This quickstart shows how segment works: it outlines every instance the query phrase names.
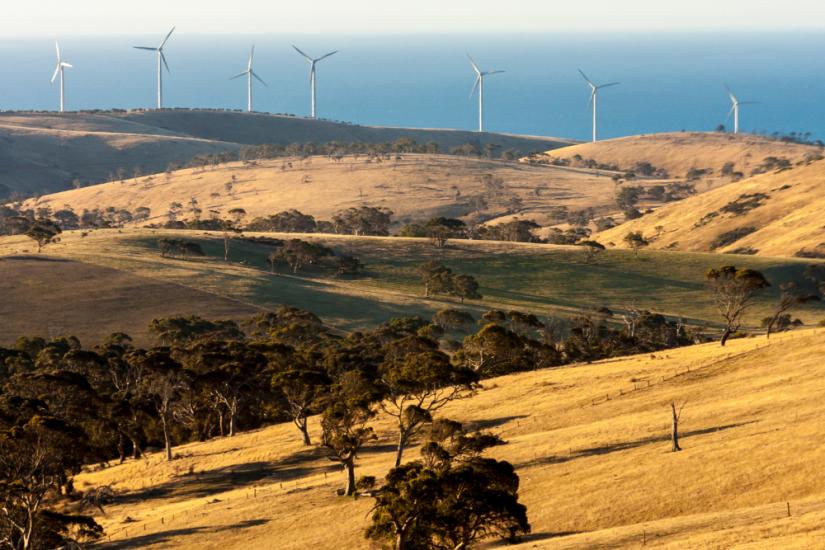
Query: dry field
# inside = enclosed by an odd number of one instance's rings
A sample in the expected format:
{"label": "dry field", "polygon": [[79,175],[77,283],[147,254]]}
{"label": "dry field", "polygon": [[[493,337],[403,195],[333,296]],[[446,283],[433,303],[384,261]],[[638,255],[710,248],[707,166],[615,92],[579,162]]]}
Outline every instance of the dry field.
{"label": "dry field", "polygon": [[571,160],[576,155],[605,164],[616,165],[622,170],[633,170],[636,163],[647,162],[654,167],[666,170],[671,178],[684,178],[690,169],[710,169],[718,178],[725,163],[733,163],[733,171],[738,171],[747,176],[768,157],[784,157],[794,164],[805,159],[810,155],[822,154],[822,147],[784,142],[756,135],[707,132],[678,132],[633,136],[592,143],[585,143],[546,152],[547,157]]}
{"label": "dry field", "polygon": [[[527,506],[533,532],[519,548],[591,549],[596,548],[821,548],[825,546],[825,481],[821,474],[825,451],[821,443],[825,426],[821,404],[825,394],[825,331],[819,329],[779,335],[767,342],[764,337],[734,340],[725,348],[710,344],[647,355],[488,379],[477,396],[450,405],[442,414],[499,433],[508,443],[490,450],[491,455],[514,463],[521,478],[521,498]],[[318,448],[303,448],[294,425],[282,424],[224,439],[175,447],[176,460],[166,464],[159,453],[120,465],[90,467],[76,479],[78,488],[110,484],[118,493],[117,502],[96,517],[107,529],[107,548],[146,548],[369,549],[362,536],[373,500],[365,497],[354,501],[335,496],[343,477]],[[374,424],[380,438],[358,458],[357,474],[383,477],[392,463],[393,434],[388,419],[379,417]],[[670,402],[684,403],[682,453],[669,453]],[[317,439],[319,426],[312,422],[312,435]],[[410,449],[406,458],[413,460],[419,451]]]}
{"label": "dry field", "polygon": [[11,190],[28,196],[68,189],[76,179],[85,184],[106,181],[121,168],[131,175],[137,167],[146,174],[163,172],[170,163],[185,164],[198,155],[238,150],[244,145],[275,143],[284,145],[295,142],[388,142],[407,136],[421,143],[436,142],[445,150],[470,142],[493,145],[497,151],[512,149],[521,154],[572,144],[573,140],[497,134],[479,134],[462,131],[367,127],[293,117],[220,111],[166,110],[148,112],[50,113],[0,113],[0,181]]}
{"label": "dry field", "polygon": [[[425,219],[434,216],[462,217],[482,213],[486,219],[507,216],[512,210],[508,205],[514,198],[521,201],[517,209],[518,217],[532,219],[541,224],[553,222],[561,206],[574,210],[593,207],[604,214],[615,210],[614,184],[610,178],[592,171],[522,165],[518,163],[461,158],[437,155],[404,155],[402,159],[377,163],[365,157],[346,157],[342,162],[320,157],[263,161],[251,166],[233,162],[208,169],[185,169],[168,175],[162,174],[67,191],[27,201],[26,206],[49,206],[55,210],[70,204],[78,213],[85,209],[112,207],[131,209],[143,206],[151,209],[153,223],[164,223],[171,202],[184,204],[183,217],[191,218],[185,207],[195,198],[207,217],[210,210],[228,211],[233,208],[245,208],[250,219],[294,208],[320,219],[328,219],[340,209],[365,205],[392,209],[395,220]],[[478,198],[485,198],[487,205],[477,206]],[[496,180],[494,191],[485,181]]]}
{"label": "dry field", "polygon": [[[620,247],[626,246],[622,239],[630,231],[641,231],[647,238],[654,238],[651,247],[690,251],[706,251],[714,249],[719,252],[745,251],[770,256],[792,256],[801,251],[818,253],[820,258],[825,256],[825,161],[818,161],[787,170],[760,175],[721,187],[661,208],[650,214],[598,234],[595,238],[604,243],[612,243]],[[726,233],[730,234],[730,238],[715,242]]]}

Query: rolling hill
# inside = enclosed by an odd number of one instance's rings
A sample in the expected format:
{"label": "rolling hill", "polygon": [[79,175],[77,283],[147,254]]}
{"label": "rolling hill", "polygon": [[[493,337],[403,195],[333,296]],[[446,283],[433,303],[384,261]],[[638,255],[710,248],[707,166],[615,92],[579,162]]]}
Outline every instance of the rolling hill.
{"label": "rolling hill", "polygon": [[599,241],[621,247],[626,246],[622,239],[628,232],[639,231],[652,240],[650,247],[690,251],[706,251],[756,253],[771,256],[807,255],[813,257],[825,257],[825,195],[822,191],[825,186],[825,161],[817,161],[806,165],[769,173],[736,182],[658,209],[652,213],[596,235]]}
{"label": "rolling hill", "polygon": [[[293,208],[321,219],[330,219],[337,210],[364,205],[390,208],[398,222],[425,219],[433,216],[470,217],[491,220],[515,215],[544,224],[559,223],[562,207],[573,210],[593,208],[600,214],[612,213],[616,208],[613,198],[614,182],[608,177],[591,171],[526,165],[518,163],[439,155],[411,155],[378,163],[367,157],[347,157],[340,161],[323,157],[261,161],[252,164],[236,162],[205,169],[185,169],[171,173],[97,185],[44,196],[24,203],[30,207],[51,207],[54,211],[68,205],[79,213],[84,209],[113,207],[131,210],[141,206],[151,208],[150,223],[164,223],[171,202],[187,205],[194,197],[206,217],[212,209],[226,213],[233,208],[245,208],[248,220]],[[181,218],[191,218],[185,207]]]}
{"label": "rolling hill", "polygon": [[[490,450],[489,455],[512,462],[521,479],[520,498],[527,505],[532,532],[518,548],[592,549],[607,548],[820,548],[825,540],[825,482],[820,474],[825,452],[822,442],[824,421],[821,403],[825,393],[825,333],[822,329],[777,336],[768,342],[762,338],[734,340],[724,349],[713,343],[654,354],[519,374],[489,380],[475,397],[449,404],[440,414],[500,434],[508,443]],[[227,438],[175,447],[176,460],[167,464],[160,453],[120,465],[90,466],[74,480],[78,488],[109,485],[117,495],[96,518],[107,528],[106,548],[165,548],[356,549],[373,548],[362,538],[373,502],[371,498],[346,499],[335,495],[344,475],[327,460],[319,447],[304,448],[293,425],[281,424]],[[381,415],[373,423],[379,438],[358,457],[356,474],[383,477],[392,465],[394,438],[390,421]],[[669,452],[670,402],[682,405],[682,453]],[[311,432],[318,435],[318,419],[311,419]],[[410,461],[417,456],[417,449],[409,450]]]}
{"label": "rolling hill", "polygon": [[172,163],[185,164],[198,155],[236,151],[244,145],[343,142],[391,142],[403,137],[414,139],[420,143],[435,142],[444,150],[470,142],[483,146],[490,143],[497,151],[512,149],[521,154],[568,145],[572,141],[550,138],[467,132],[463,131],[370,127],[293,117],[239,112],[186,110],[71,113],[64,114],[8,112],[0,113],[0,181],[6,187],[0,188],[0,198],[16,193],[28,196],[68,189],[77,179],[82,185],[106,181],[121,168],[131,175],[137,168],[143,173],[161,173]]}
{"label": "rolling hill", "polygon": [[[222,235],[198,231],[127,229],[65,232],[60,242],[46,247],[41,255],[34,254],[33,241],[22,236],[0,238],[0,274],[5,274],[3,290],[7,301],[0,309],[0,344],[13,342],[18,336],[40,334],[48,329],[49,336],[75,334],[90,346],[117,330],[129,333],[142,345],[148,342],[146,328],[151,318],[180,314],[241,318],[284,303],[314,312],[332,326],[346,331],[375,326],[394,317],[418,315],[427,318],[444,307],[462,307],[477,317],[490,308],[523,310],[542,316],[569,317],[588,309],[605,306],[619,314],[631,307],[650,309],[715,331],[720,317],[702,281],[708,267],[732,263],[762,270],[775,286],[755,303],[746,320],[752,328],[773,309],[779,282],[799,280],[808,262],[801,260],[653,251],[641,251],[638,257],[625,250],[609,250],[591,265],[580,247],[476,241],[451,241],[446,249],[436,249],[425,239],[286,234],[247,234],[248,237],[304,238],[358,258],[365,266],[359,277],[335,277],[332,270],[308,269],[296,275],[270,273],[265,260],[271,249],[266,243],[236,239],[231,246],[231,263],[224,262]],[[438,260],[458,272],[476,276],[483,298],[460,306],[455,298],[424,297],[417,267],[426,260]],[[161,258],[156,245],[161,236],[199,241],[207,256],[193,259]],[[793,315],[812,325],[825,317],[825,310],[816,304],[793,309]]]}
{"label": "rolling hill", "polygon": [[[570,161],[574,166],[586,159],[604,165],[614,165],[621,171],[637,171],[639,163],[648,163],[655,169],[665,170],[670,178],[685,178],[691,170],[710,170],[702,177],[720,178],[726,182],[732,179],[721,174],[725,164],[731,163],[730,170],[748,176],[770,157],[786,159],[792,164],[822,155],[822,147],[785,142],[757,135],[710,132],[678,132],[633,136],[574,145],[547,152],[543,160],[560,159]],[[534,156],[532,160],[541,161],[543,156]]]}

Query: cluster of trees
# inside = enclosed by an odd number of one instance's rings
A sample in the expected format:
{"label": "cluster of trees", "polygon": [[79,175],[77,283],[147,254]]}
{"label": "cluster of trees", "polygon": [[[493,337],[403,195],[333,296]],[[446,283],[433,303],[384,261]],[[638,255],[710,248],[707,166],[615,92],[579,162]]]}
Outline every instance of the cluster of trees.
{"label": "cluster of trees", "polygon": [[[723,347],[729,338],[741,328],[745,314],[754,304],[759,295],[772,285],[760,271],[728,265],[710,269],[706,272],[706,281],[720,315],[725,323],[720,342]],[[800,322],[793,322],[788,312],[793,306],[821,301],[825,292],[825,268],[814,263],[806,268],[801,281],[781,283],[779,287],[780,293],[772,314],[762,321],[768,339],[774,330],[784,330]]]}
{"label": "cluster of trees", "polygon": [[433,295],[445,295],[458,297],[463,304],[465,299],[481,299],[482,295],[478,291],[479,287],[478,283],[473,276],[465,274],[456,274],[451,269],[436,261],[428,261],[421,265],[418,270],[424,287],[426,297]]}
{"label": "cluster of trees", "polygon": [[345,254],[336,254],[334,250],[321,244],[297,239],[291,239],[286,241],[280,241],[269,243],[273,248],[267,259],[271,272],[278,273],[280,265],[285,264],[295,273],[308,266],[317,266],[321,267],[330,266],[335,269],[338,276],[358,274],[363,266],[358,258]]}
{"label": "cluster of trees", "polygon": [[109,207],[101,209],[97,208],[90,210],[85,209],[78,215],[71,206],[67,205],[57,211],[49,207],[25,208],[19,203],[5,205],[0,205],[0,235],[11,235],[24,234],[32,227],[36,225],[51,225],[63,231],[67,230],[121,227],[127,223],[144,221],[150,218],[151,210],[146,207],[138,207],[132,212],[127,209],[120,209],[113,207]]}
{"label": "cluster of trees", "polygon": [[189,256],[205,256],[203,249],[199,243],[182,239],[172,238],[162,238],[157,240],[157,246],[162,257],[170,257],[179,256],[185,259]]}

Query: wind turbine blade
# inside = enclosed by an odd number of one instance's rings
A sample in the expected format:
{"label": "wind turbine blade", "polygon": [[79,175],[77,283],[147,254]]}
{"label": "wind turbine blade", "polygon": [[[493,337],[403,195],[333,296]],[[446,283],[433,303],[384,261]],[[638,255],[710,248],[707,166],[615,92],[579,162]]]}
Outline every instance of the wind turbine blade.
{"label": "wind turbine blade", "polygon": [[333,55],[339,52],[338,51],[338,50],[331,52],[315,60],[317,62],[332,56]]}
{"label": "wind turbine blade", "polygon": [[730,119],[734,112],[736,108],[736,105],[735,105],[733,106],[732,106],[726,118],[725,119],[726,122]]}
{"label": "wind turbine blade", "polygon": [[133,48],[143,50],[153,51],[157,51],[157,48],[153,47],[134,46],[133,47]]}
{"label": "wind turbine blade", "polygon": [[54,72],[50,82],[53,83],[57,77],[60,71],[61,66],[58,64]]}
{"label": "wind turbine blade", "polygon": [[70,68],[74,68],[72,64],[67,63],[63,62],[62,62],[59,64],[63,67]]}
{"label": "wind turbine blade", "polygon": [[471,90],[471,92],[469,96],[470,100],[475,95],[476,91],[478,88],[482,78],[482,76],[480,72],[477,77]]}
{"label": "wind turbine blade", "polygon": [[162,49],[165,45],[175,30],[175,29],[174,25],[172,28],[166,36],[158,48],[158,49]]}
{"label": "wind turbine blade", "polygon": [[610,83],[604,84],[598,86],[599,89],[609,87],[616,86],[622,84],[619,82],[614,82]]}
{"label": "wind turbine blade", "polygon": [[170,69],[165,57],[164,53],[161,50],[160,53],[161,59],[168,73],[171,73]]}
{"label": "wind turbine blade", "polygon": [[473,59],[468,53],[467,55],[468,59],[472,66],[474,70],[479,76],[481,75],[481,71],[478,66]]}
{"label": "wind turbine blade", "polygon": [[501,70],[497,70],[495,71],[487,72],[486,75],[492,75],[504,73],[507,71]]}
{"label": "wind turbine blade", "polygon": [[292,47],[301,55],[305,58],[310,62],[314,61],[312,59],[312,58],[296,46],[294,44]]}
{"label": "wind turbine blade", "polygon": [[259,82],[268,87],[267,83],[263,80],[253,71],[251,71],[252,76],[258,80]]}
{"label": "wind turbine blade", "polygon": [[57,58],[58,62],[59,62],[61,58],[61,54],[58,41],[56,39],[55,43]]}
{"label": "wind turbine blade", "polygon": [[596,86],[593,83],[581,69],[577,69],[586,82],[592,86]]}
{"label": "wind turbine blade", "polygon": [[243,72],[230,78],[230,80],[233,80],[247,75],[248,73],[249,75],[249,71],[245,71]]}
{"label": "wind turbine blade", "polygon": [[747,105],[760,104],[760,102],[756,101],[742,101],[737,103],[740,105]]}
{"label": "wind turbine blade", "polygon": [[588,109],[592,106],[597,92],[597,88],[593,87],[592,89],[591,87],[591,94],[590,94],[587,106]]}
{"label": "wind turbine blade", "polygon": [[248,64],[248,69],[251,70],[253,63],[255,47],[253,44],[250,54]]}

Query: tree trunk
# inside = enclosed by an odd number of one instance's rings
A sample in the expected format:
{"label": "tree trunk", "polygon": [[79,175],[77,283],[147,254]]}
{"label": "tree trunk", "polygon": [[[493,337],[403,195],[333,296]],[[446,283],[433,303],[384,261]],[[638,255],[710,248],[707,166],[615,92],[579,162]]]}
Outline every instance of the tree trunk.
{"label": "tree trunk", "polygon": [[123,464],[126,458],[126,438],[122,433],[118,433],[118,442],[117,446],[119,457],[119,463]]}
{"label": "tree trunk", "polygon": [[306,446],[311,446],[311,441],[310,436],[308,430],[307,420],[304,416],[296,420],[296,424],[300,431],[302,435],[303,444]]}
{"label": "tree trunk", "polygon": [[402,428],[400,433],[397,445],[396,455],[395,460],[395,468],[400,467],[402,459],[403,453],[405,449],[407,442],[407,436]]}
{"label": "tree trunk", "polygon": [[142,453],[139,441],[138,441],[137,437],[129,436],[132,443],[132,454],[134,459],[138,459],[142,458]]}
{"label": "tree trunk", "polygon": [[354,458],[349,458],[344,462],[344,466],[346,471],[347,479],[345,490],[345,495],[350,496],[354,495],[355,491],[355,473]]}
{"label": "tree trunk", "polygon": [[236,435],[236,431],[237,417],[236,407],[233,407],[230,413],[229,437],[233,437]]}
{"label": "tree trunk", "polygon": [[225,234],[224,239],[224,261],[228,263],[229,257],[229,238],[228,234]]}
{"label": "tree trunk", "polygon": [[678,433],[678,424],[679,418],[676,411],[675,403],[671,403],[672,415],[672,428],[671,432],[672,446],[672,452],[682,451],[678,441],[679,436]]}
{"label": "tree trunk", "polygon": [[777,322],[779,315],[777,314],[772,317],[767,326],[766,334],[766,338],[769,339],[771,335],[776,322]]}
{"label": "tree trunk", "polygon": [[164,436],[165,446],[165,452],[167,461],[173,461],[172,454],[171,442],[168,430],[167,420],[165,415],[163,415],[162,420],[162,424]]}
{"label": "tree trunk", "polygon": [[728,339],[732,333],[732,329],[730,327],[726,327],[721,338],[720,342],[721,346],[723,346],[724,347]]}

